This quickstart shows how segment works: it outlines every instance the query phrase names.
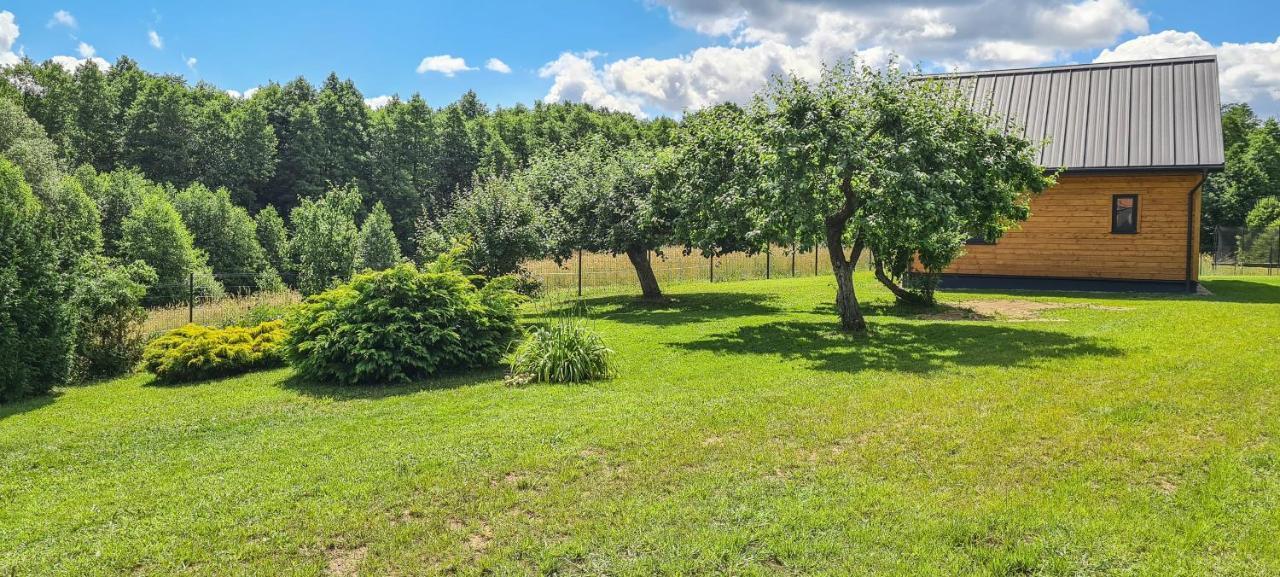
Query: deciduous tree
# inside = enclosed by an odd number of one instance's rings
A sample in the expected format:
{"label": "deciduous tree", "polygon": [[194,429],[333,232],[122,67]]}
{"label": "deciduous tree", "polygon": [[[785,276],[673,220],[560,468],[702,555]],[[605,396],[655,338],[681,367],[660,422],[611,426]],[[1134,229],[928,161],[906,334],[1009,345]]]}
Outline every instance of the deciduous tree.
{"label": "deciduous tree", "polygon": [[836,305],[842,329],[861,333],[867,328],[854,289],[852,274],[863,249],[869,247],[899,275],[904,273],[911,254],[917,255],[926,271],[937,272],[961,252],[964,240],[976,230],[989,237],[995,237],[1013,222],[1026,217],[1029,195],[1043,190],[1054,182],[1034,160],[1035,145],[1016,136],[1003,134],[998,123],[964,106],[957,92],[947,89],[942,82],[916,79],[892,66],[879,70],[849,62],[824,70],[820,80],[812,83],[798,78],[776,79],[756,100],[751,113],[763,147],[765,185],[756,196],[761,202],[759,213],[781,236],[801,239],[822,236],[837,284]]}

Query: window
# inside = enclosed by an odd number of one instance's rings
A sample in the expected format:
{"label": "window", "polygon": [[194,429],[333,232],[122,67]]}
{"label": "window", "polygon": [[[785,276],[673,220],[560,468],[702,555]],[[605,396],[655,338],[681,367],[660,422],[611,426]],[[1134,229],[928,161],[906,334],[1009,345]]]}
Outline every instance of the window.
{"label": "window", "polygon": [[1138,195],[1114,195],[1112,205],[1112,234],[1136,234],[1138,230]]}

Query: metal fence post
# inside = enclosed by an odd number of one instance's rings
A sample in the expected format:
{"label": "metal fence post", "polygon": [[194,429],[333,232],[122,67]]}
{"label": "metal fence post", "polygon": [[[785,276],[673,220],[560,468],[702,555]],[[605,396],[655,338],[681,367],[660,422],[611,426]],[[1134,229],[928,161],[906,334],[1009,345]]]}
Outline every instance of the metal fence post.
{"label": "metal fence post", "polygon": [[766,250],[766,280],[771,279],[771,248]]}
{"label": "metal fence post", "polygon": [[1280,229],[1277,229],[1276,244],[1275,249],[1276,257],[1272,259],[1274,261],[1280,261]]}
{"label": "metal fence post", "polygon": [[189,313],[188,318],[188,323],[193,323],[194,311],[194,272],[189,273],[188,310]]}
{"label": "metal fence post", "polygon": [[814,248],[814,276],[816,277],[818,274],[819,258],[817,245]]}
{"label": "metal fence post", "polygon": [[791,253],[791,276],[793,279],[796,275],[796,248],[793,243],[793,249]]}
{"label": "metal fence post", "polygon": [[583,260],[582,249],[578,249],[577,270],[577,296],[581,297],[583,293]]}
{"label": "metal fence post", "polygon": [[709,282],[714,283],[714,279],[715,255],[713,254],[709,256]]}

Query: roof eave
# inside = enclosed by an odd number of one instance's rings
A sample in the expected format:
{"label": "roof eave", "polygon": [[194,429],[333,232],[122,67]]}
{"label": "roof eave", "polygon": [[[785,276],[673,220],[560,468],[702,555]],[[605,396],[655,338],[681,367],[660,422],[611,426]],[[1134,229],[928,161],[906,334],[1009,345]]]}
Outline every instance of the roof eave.
{"label": "roof eave", "polygon": [[1190,173],[1209,172],[1213,173],[1220,172],[1225,168],[1223,164],[1204,164],[1200,165],[1182,165],[1123,167],[1073,167],[1045,168],[1045,172],[1059,172],[1063,174],[1128,173],[1151,174]]}

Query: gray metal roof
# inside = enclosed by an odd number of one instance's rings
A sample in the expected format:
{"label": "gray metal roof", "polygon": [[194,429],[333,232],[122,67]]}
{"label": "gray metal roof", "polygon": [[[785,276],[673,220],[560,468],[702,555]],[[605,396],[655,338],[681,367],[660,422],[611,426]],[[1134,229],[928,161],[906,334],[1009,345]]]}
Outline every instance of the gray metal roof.
{"label": "gray metal roof", "polygon": [[1034,142],[1049,140],[1040,153],[1040,163],[1047,168],[1063,167],[1069,170],[1112,169],[1220,169],[1224,161],[1217,60],[1212,56],[1186,58],[948,74],[935,76],[959,87],[975,109],[1005,119],[1005,130],[1017,130]]}

